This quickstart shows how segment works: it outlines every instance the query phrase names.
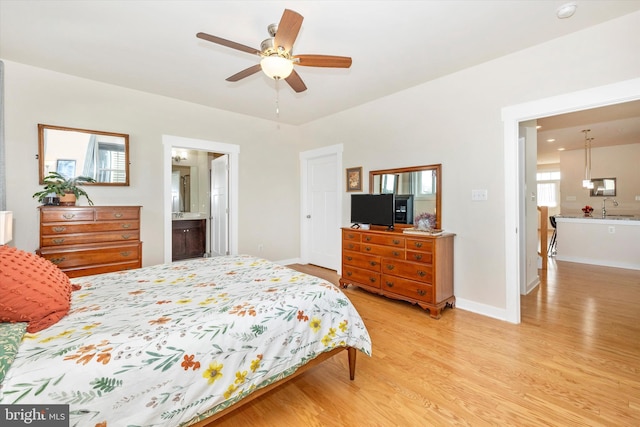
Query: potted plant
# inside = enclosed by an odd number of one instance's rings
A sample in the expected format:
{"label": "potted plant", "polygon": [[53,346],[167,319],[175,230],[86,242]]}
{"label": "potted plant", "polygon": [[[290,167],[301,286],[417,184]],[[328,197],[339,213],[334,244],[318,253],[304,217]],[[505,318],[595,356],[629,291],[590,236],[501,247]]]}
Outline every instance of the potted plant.
{"label": "potted plant", "polygon": [[77,199],[82,196],[86,197],[89,205],[93,205],[92,201],[85,190],[80,187],[82,185],[97,182],[93,178],[85,176],[80,176],[72,178],[67,178],[56,172],[50,172],[43,180],[45,185],[43,190],[34,193],[32,197],[45,204],[53,204],[51,198],[59,197],[59,204],[69,206],[75,205]]}

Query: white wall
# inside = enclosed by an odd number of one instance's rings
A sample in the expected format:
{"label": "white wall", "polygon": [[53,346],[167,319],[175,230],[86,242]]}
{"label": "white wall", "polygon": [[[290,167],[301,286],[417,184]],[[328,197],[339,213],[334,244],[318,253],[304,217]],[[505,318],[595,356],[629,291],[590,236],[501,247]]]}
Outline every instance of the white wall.
{"label": "white wall", "polygon": [[[162,135],[167,134],[240,145],[239,252],[259,255],[275,260],[296,258],[299,252],[298,215],[299,210],[297,128],[192,104],[176,100],[66,75],[5,60],[5,125],[7,169],[7,207],[15,212],[14,246],[31,252],[39,246],[38,233],[37,201],[30,196],[41,188],[38,184],[38,150],[37,127],[39,123],[130,134],[130,187],[89,187],[88,192],[96,205],[142,205],[141,236],[143,243],[143,266],[163,262],[163,156]],[[265,242],[263,251],[258,254],[257,241]]]}
{"label": "white wall", "polygon": [[[513,284],[506,284],[505,235],[504,127],[501,114],[504,107],[631,79],[640,74],[640,13],[635,13],[603,24],[427,83],[304,126],[304,138],[319,146],[328,140],[344,143],[344,167],[363,166],[365,175],[369,170],[437,163],[443,164],[443,185],[442,204],[443,228],[456,233],[454,284],[459,307],[467,308],[505,319],[506,289]],[[486,202],[471,202],[471,189],[487,189],[489,198]],[[348,199],[344,197],[343,224],[348,224]],[[585,62],[585,58],[599,59]]]}
{"label": "white wall", "polygon": [[[616,208],[611,202],[607,203],[607,213],[612,214],[631,214],[640,216],[640,200],[635,200],[635,196],[640,196],[640,143],[634,144],[592,148],[592,178],[616,178],[616,194],[615,199],[619,204]],[[603,196],[590,196],[590,192],[582,187],[582,181],[584,177],[584,150],[572,150],[560,152],[561,184],[561,215],[582,215],[581,209],[587,204],[594,208],[593,216],[601,216]]]}

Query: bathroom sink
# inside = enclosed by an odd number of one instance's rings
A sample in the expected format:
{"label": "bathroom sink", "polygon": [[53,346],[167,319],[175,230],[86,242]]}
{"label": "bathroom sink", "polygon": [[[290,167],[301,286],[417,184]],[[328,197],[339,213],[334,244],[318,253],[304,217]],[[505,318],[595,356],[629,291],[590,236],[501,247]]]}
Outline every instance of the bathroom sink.
{"label": "bathroom sink", "polygon": [[172,213],[172,220],[183,220],[198,219],[202,219],[206,218],[206,214],[197,212],[181,212],[179,213]]}

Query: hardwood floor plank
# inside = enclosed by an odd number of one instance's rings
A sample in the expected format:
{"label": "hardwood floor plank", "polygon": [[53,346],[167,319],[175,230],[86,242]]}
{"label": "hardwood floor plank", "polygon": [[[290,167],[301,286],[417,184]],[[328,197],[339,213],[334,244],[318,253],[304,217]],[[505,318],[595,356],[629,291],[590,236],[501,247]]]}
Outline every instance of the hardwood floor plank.
{"label": "hardwood floor plank", "polygon": [[[346,355],[335,356],[279,388],[215,422],[220,427],[243,425],[264,426],[425,426],[429,425],[508,426],[640,426],[640,271],[561,262],[550,259],[548,271],[541,271],[541,286],[521,299],[522,324],[515,325],[458,309],[445,309],[440,320],[430,318],[428,312],[408,303],[387,299],[350,286],[345,291],[364,319],[372,338],[373,354],[371,358],[359,354],[355,381],[349,381]],[[322,277],[337,285],[339,279],[333,271],[307,265],[293,265],[295,269]]]}

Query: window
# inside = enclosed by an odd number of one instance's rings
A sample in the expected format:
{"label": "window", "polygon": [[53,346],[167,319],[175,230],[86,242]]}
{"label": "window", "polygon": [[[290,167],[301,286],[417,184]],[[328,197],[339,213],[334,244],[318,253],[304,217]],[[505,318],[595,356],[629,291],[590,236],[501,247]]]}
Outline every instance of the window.
{"label": "window", "polygon": [[123,145],[100,142],[98,144],[98,168],[97,172],[99,177],[98,181],[111,183],[124,182],[125,178],[125,154]]}
{"label": "window", "polygon": [[558,200],[560,176],[560,171],[550,171],[546,172],[537,172],[537,194],[538,206],[543,206],[554,207],[558,206]]}

